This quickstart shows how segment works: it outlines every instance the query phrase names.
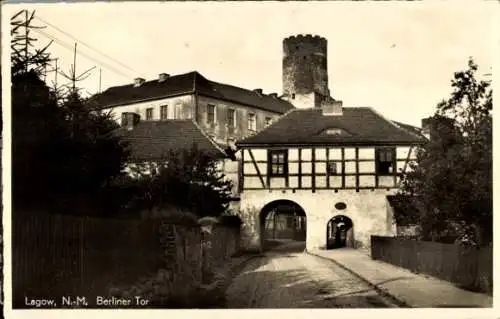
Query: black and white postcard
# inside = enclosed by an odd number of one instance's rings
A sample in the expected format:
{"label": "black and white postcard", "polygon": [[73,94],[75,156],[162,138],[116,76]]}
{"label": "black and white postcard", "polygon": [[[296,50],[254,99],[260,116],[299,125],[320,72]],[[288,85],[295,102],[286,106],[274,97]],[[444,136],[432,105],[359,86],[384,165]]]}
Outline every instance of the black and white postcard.
{"label": "black and white postcard", "polygon": [[2,6],[2,80],[3,254],[4,286],[1,300],[7,318],[53,317],[196,316],[195,309],[208,316],[247,317],[281,315],[270,311],[277,308],[292,317],[349,315],[362,316],[493,318],[493,228],[493,73],[498,57],[498,2],[446,1],[192,2],[9,3]]}

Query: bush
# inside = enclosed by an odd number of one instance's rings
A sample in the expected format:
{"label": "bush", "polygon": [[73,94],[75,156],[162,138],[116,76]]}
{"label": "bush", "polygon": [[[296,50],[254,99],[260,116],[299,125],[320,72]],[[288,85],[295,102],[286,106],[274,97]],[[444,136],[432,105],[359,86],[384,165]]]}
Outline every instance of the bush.
{"label": "bush", "polygon": [[220,224],[225,226],[239,228],[243,222],[242,221],[240,217],[235,215],[223,215],[218,218],[220,223]]}
{"label": "bush", "polygon": [[143,218],[160,219],[170,224],[184,225],[189,226],[197,226],[199,225],[197,216],[189,211],[185,211],[179,208],[172,206],[173,207],[158,209],[160,208],[156,208],[148,211],[143,211]]}
{"label": "bush", "polygon": [[[211,308],[223,306],[225,289],[227,282],[227,276],[220,272],[216,272],[213,277],[212,283],[208,285],[190,282],[190,284],[180,286],[175,284],[171,274],[165,269],[161,269],[154,275],[140,280],[131,287],[121,287],[123,288],[114,287],[109,290],[110,297],[123,298],[134,298],[136,295],[149,301],[148,308]],[[143,308],[145,306],[136,306]]]}

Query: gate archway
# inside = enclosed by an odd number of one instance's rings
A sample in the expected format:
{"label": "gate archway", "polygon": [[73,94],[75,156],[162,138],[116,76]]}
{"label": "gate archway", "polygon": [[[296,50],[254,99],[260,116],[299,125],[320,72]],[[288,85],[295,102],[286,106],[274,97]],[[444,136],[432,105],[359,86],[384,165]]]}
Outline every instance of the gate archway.
{"label": "gate archway", "polygon": [[350,247],[354,248],[354,243],[353,224],[352,220],[348,217],[344,215],[337,215],[330,219],[327,224],[326,241],[326,249],[332,249],[346,247]]}
{"label": "gate archway", "polygon": [[293,250],[305,250],[307,231],[307,218],[304,209],[299,205],[293,201],[287,200],[276,200],[264,206],[260,213],[260,230],[261,246],[263,250],[285,249],[287,247]]}

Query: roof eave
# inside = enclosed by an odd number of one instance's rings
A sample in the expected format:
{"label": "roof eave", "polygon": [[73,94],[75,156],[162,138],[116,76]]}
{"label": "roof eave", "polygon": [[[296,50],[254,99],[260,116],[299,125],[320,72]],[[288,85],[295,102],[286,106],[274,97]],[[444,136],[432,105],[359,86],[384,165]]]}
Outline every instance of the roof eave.
{"label": "roof eave", "polygon": [[308,142],[300,143],[294,142],[272,143],[265,143],[261,142],[251,143],[236,143],[237,148],[259,148],[263,147],[265,148],[274,147],[292,147],[323,146],[327,147],[332,146],[347,146],[345,147],[354,146],[352,147],[361,146],[414,146],[423,145],[426,141],[379,141],[381,142],[373,141],[355,141],[351,142]]}
{"label": "roof eave", "polygon": [[[285,114],[291,110],[295,108],[291,105],[292,108],[288,110],[284,111],[276,111],[261,107],[262,106],[257,106],[252,104],[246,103],[241,102],[234,99],[225,98],[221,98],[216,96],[211,96],[210,94],[199,92],[195,92],[200,96],[202,96],[217,99],[223,101],[235,103],[239,104],[243,106],[247,106],[255,108],[261,110],[274,113],[281,114]],[[288,102],[284,101],[282,101],[286,103]]]}
{"label": "roof eave", "polygon": [[106,104],[101,106],[97,106],[97,108],[101,110],[118,107],[130,105],[140,103],[154,101],[169,98],[177,97],[187,95],[191,95],[195,93],[195,90],[192,90],[180,93],[170,94],[162,96],[149,98],[145,99],[129,101],[120,103],[110,104]]}

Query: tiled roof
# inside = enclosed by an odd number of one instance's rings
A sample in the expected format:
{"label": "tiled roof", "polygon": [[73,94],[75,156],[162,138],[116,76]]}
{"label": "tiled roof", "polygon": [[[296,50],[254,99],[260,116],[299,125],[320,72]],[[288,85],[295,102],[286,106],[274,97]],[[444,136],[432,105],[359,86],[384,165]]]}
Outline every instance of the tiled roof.
{"label": "tiled roof", "polygon": [[129,143],[129,147],[132,161],[143,161],[163,159],[171,150],[191,150],[194,144],[199,149],[216,158],[227,158],[228,156],[223,149],[218,146],[211,138],[204,134],[197,124],[190,120],[168,120],[164,121],[140,121],[131,131],[123,127],[118,129],[116,133]]}
{"label": "tiled roof", "polygon": [[[342,116],[323,116],[321,108],[301,109],[294,109],[283,116],[277,121],[258,133],[252,136],[237,142],[237,146],[296,145],[380,145],[411,144],[422,143],[425,139],[402,128],[391,121],[386,119],[369,107],[344,107]],[[341,134],[324,134],[327,129],[335,130]]]}
{"label": "tiled roof", "polygon": [[192,94],[196,93],[200,95],[233,102],[254,107],[273,112],[282,114],[293,108],[292,104],[279,98],[264,94],[258,94],[254,91],[208,80],[197,72],[192,72],[173,76],[160,83],[157,79],[143,83],[140,87],[134,87],[134,84],[112,87],[101,93],[93,96],[90,101],[95,108],[107,108],[150,100],[165,98],[186,94]]}
{"label": "tiled roof", "polygon": [[420,137],[423,137],[422,130],[421,128],[410,125],[395,121],[392,121],[393,123],[402,128],[413,134],[415,134]]}

